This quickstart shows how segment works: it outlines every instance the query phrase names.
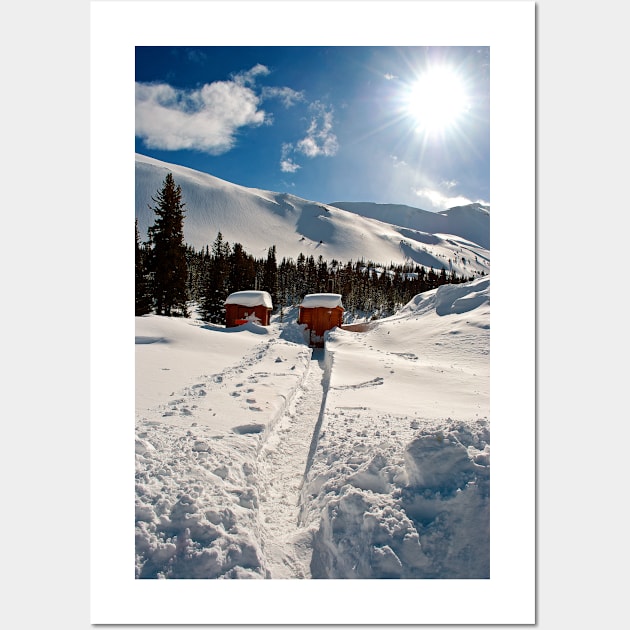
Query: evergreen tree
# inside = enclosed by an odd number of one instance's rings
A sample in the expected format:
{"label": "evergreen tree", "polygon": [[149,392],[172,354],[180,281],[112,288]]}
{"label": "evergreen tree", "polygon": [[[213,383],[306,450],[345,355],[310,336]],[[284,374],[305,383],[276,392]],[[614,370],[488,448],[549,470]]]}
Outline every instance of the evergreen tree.
{"label": "evergreen tree", "polygon": [[175,314],[187,315],[187,273],[186,250],[183,233],[184,209],[181,187],[175,183],[172,173],[168,173],[161,188],[151,200],[157,205],[151,208],[156,214],[155,224],[149,228],[151,250],[151,270],[153,277],[153,295],[156,313],[169,316]]}
{"label": "evergreen tree", "polygon": [[300,252],[297,258],[296,265],[296,281],[295,286],[298,300],[301,300],[309,291],[306,275],[306,259],[304,254]]}
{"label": "evergreen tree", "polygon": [[151,312],[152,301],[150,291],[150,281],[147,266],[147,254],[146,247],[141,244],[138,227],[138,221],[136,218],[135,225],[135,315],[140,316]]}
{"label": "evergreen tree", "polygon": [[278,287],[278,273],[276,257],[276,246],[274,245],[268,249],[268,254],[264,266],[262,285],[262,290],[266,291],[270,294],[274,307],[277,303]]}
{"label": "evergreen tree", "polygon": [[446,270],[443,266],[440,275],[437,280],[438,287],[448,283],[448,279],[447,277]]}
{"label": "evergreen tree", "polygon": [[213,244],[204,287],[201,308],[202,317],[209,322],[220,324],[225,323],[224,303],[230,293],[229,286],[229,258],[231,254],[229,244],[223,240],[223,234],[219,231]]}
{"label": "evergreen tree", "polygon": [[230,293],[237,291],[248,290],[254,288],[256,275],[254,258],[246,253],[243,247],[240,243],[235,243],[229,256],[228,263],[229,272],[228,273],[228,289]]}

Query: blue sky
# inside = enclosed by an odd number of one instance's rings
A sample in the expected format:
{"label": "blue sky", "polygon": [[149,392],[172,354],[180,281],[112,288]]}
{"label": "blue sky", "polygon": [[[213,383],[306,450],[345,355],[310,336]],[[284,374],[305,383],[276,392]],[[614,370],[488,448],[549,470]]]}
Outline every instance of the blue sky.
{"label": "blue sky", "polygon": [[490,105],[489,101],[490,53],[489,47],[136,47],[136,152],[169,162],[190,167],[240,185],[290,193],[316,202],[364,201],[405,204],[433,211],[472,202],[490,203]]}

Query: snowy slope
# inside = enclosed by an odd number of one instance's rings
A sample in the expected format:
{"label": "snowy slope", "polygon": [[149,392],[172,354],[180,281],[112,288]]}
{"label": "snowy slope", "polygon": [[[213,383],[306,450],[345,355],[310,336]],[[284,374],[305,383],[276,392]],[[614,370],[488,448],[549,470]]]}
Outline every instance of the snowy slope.
{"label": "snowy slope", "polygon": [[[489,242],[489,220],[485,223],[486,235],[475,234],[476,240],[471,240],[469,231],[458,228],[458,224],[466,225],[478,211],[464,208],[455,218],[415,211],[433,216],[435,221],[424,228],[402,223],[396,225],[379,217],[373,218],[321,203],[302,199],[288,194],[243,187],[191,169],[136,154],[136,214],[141,238],[145,240],[148,227],[155,221],[151,198],[161,187],[167,173],[172,172],[174,179],[182,188],[182,195],[185,206],[184,236],[187,243],[197,249],[211,245],[220,230],[229,244],[240,242],[247,252],[257,257],[266,257],[269,246],[276,245],[278,262],[284,257],[297,258],[299,253],[317,258],[321,255],[326,260],[354,261],[363,260],[383,264],[411,262],[440,270],[444,267],[466,277],[489,272],[490,256],[487,246],[479,244]],[[439,227],[439,234],[430,233],[434,227]]]}
{"label": "snowy slope", "polygon": [[326,349],[314,350],[306,346],[303,327],[295,323],[295,308],[265,328],[250,323],[230,330],[191,318],[136,317],[136,578],[488,578],[489,570],[489,277],[468,283],[444,286],[416,297],[395,316],[360,326],[361,330],[335,329],[327,334]]}
{"label": "snowy slope", "polygon": [[379,204],[368,202],[335,202],[329,205],[341,208],[365,217],[369,217],[411,229],[434,234],[445,234],[455,235],[476,243],[486,249],[490,249],[490,213],[488,207],[475,203],[470,205],[454,207],[438,213],[430,212],[420,209],[404,205],[392,204]]}

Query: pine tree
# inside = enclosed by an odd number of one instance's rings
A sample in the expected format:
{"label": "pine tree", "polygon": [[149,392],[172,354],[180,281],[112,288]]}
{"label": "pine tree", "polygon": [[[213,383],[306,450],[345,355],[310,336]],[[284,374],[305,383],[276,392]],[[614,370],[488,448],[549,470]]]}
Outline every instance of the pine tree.
{"label": "pine tree", "polygon": [[295,286],[298,302],[309,292],[309,290],[306,274],[306,259],[303,253],[300,252],[297,258],[296,265],[296,281]]}
{"label": "pine tree", "polygon": [[448,279],[447,277],[446,270],[443,266],[442,269],[437,281],[438,286],[441,286],[448,283]]}
{"label": "pine tree", "polygon": [[229,274],[228,277],[228,289],[230,293],[232,292],[252,289],[255,285],[255,262],[252,256],[247,254],[240,243],[235,243],[229,256],[228,261]]}
{"label": "pine tree", "polygon": [[262,289],[270,294],[272,300],[272,304],[276,305],[278,300],[278,273],[276,257],[276,246],[272,245],[268,250],[267,258],[264,265]]}
{"label": "pine tree", "polygon": [[135,225],[135,315],[139,316],[147,314],[151,312],[152,301],[150,291],[150,282],[147,267],[147,252],[145,247],[141,244],[138,226],[138,221],[136,218]]}
{"label": "pine tree", "polygon": [[230,293],[229,286],[229,263],[230,251],[229,244],[223,240],[223,234],[219,231],[213,244],[204,287],[201,308],[202,317],[207,321],[218,324],[225,323],[224,303]]}
{"label": "pine tree", "polygon": [[161,188],[152,199],[156,205],[151,208],[157,217],[153,226],[149,228],[150,243],[152,247],[151,254],[151,269],[153,276],[153,294],[156,314],[169,316],[175,314],[187,315],[187,292],[186,288],[187,276],[186,250],[183,233],[184,209],[181,187],[175,183],[172,173],[168,173]]}

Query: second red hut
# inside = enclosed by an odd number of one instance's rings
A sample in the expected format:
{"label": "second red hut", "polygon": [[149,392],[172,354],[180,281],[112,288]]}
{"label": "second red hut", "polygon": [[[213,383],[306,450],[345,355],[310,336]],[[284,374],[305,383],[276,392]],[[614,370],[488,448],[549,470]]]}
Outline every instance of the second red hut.
{"label": "second red hut", "polygon": [[320,293],[316,294],[309,294],[304,297],[299,307],[298,324],[305,324],[309,332],[310,346],[323,347],[324,343],[324,335],[325,331],[342,326],[344,308],[343,307],[340,294],[328,293]]}

